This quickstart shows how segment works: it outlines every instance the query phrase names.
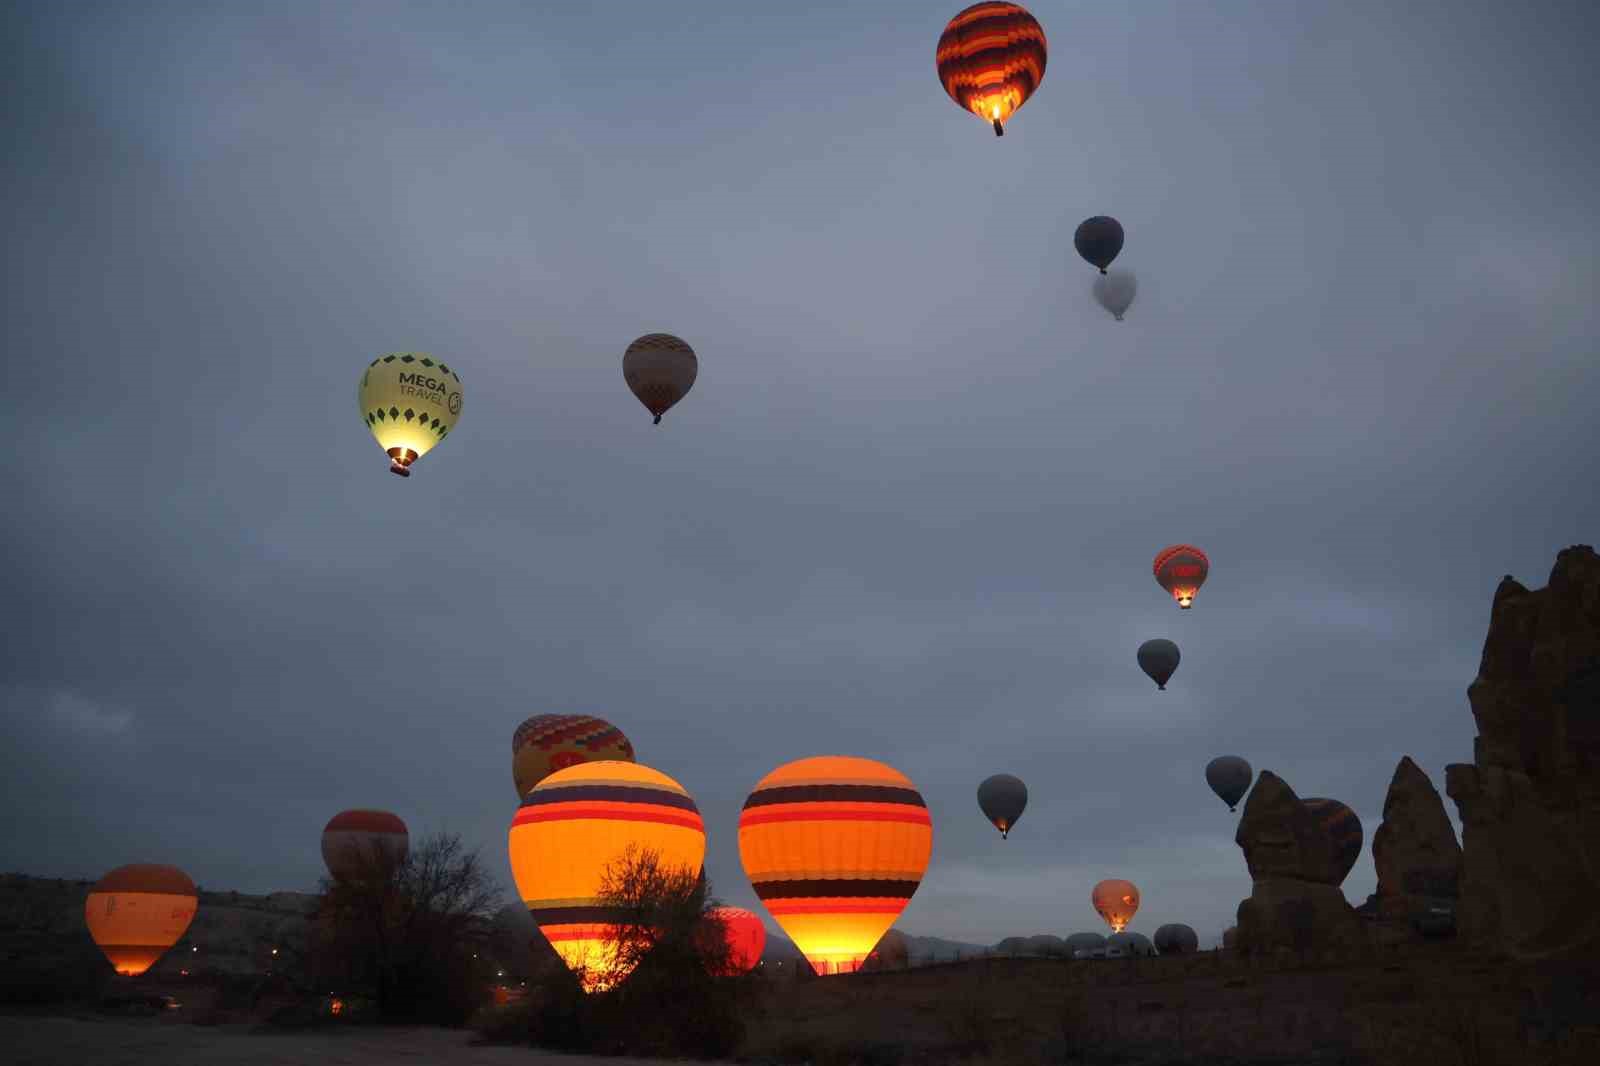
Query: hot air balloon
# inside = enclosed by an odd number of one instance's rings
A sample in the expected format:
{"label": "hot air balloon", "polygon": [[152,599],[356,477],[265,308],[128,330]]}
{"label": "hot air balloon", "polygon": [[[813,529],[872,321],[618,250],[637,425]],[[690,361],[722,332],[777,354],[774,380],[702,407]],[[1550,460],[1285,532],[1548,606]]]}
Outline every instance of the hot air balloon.
{"label": "hot air balloon", "polygon": [[1101,934],[1089,932],[1080,932],[1068,936],[1065,941],[1066,950],[1069,958],[1087,958],[1096,950],[1104,949],[1107,939]]}
{"label": "hot air balloon", "polygon": [[525,903],[546,937],[589,992],[605,990],[627,975],[615,952],[619,917],[599,896],[609,868],[632,850],[640,856],[653,852],[661,869],[700,874],[705,850],[704,826],[694,800],[678,782],[658,770],[633,762],[597,761],[577,764],[548,775],[526,795],[509,829],[508,850],[514,880]]}
{"label": "hot air balloon", "polygon": [[1150,940],[1142,934],[1129,931],[1119,931],[1107,938],[1106,953],[1108,958],[1141,957],[1149,957],[1155,955],[1155,949]]}
{"label": "hot air balloon", "polygon": [[360,411],[374,437],[391,458],[390,472],[409,477],[412,463],[446,437],[458,421],[462,406],[462,383],[454,370],[424,353],[392,353],[373,360],[361,378],[358,393]]}
{"label": "hot air balloon", "polygon": [[1003,838],[1008,837],[1009,830],[1015,825],[1026,807],[1028,795],[1025,783],[1015,776],[1008,774],[995,774],[984,780],[978,787],[977,796],[979,806],[983,813],[1001,833]]}
{"label": "hot air balloon", "polygon": [[1336,800],[1318,797],[1302,799],[1303,806],[1307,807],[1333,841],[1335,854],[1336,874],[1333,884],[1338,885],[1342,883],[1361,854],[1364,837],[1363,828],[1355,812],[1346,805]]}
{"label": "hot air balloon", "polygon": [[659,424],[664,413],[680,401],[690,391],[697,377],[698,363],[696,354],[686,342],[671,334],[655,333],[641,336],[629,345],[623,357],[623,373],[628,387],[654,417],[654,423]]}
{"label": "hot air balloon", "polygon": [[713,971],[716,976],[737,976],[750,972],[760,960],[766,941],[766,929],[759,916],[743,908],[723,906],[711,909],[708,913],[720,926],[726,945],[726,966]]}
{"label": "hot air balloon", "polygon": [[1153,943],[1156,949],[1163,955],[1192,954],[1198,951],[1198,936],[1192,927],[1182,923],[1168,923],[1159,927],[1154,934]]}
{"label": "hot air balloon", "polygon": [[1124,232],[1120,223],[1110,216],[1094,216],[1081,222],[1074,233],[1074,246],[1081,257],[1099,269],[1101,274],[1105,275],[1109,266],[1122,250],[1124,242]]}
{"label": "hot air balloon", "polygon": [[1095,884],[1091,894],[1093,907],[1115,932],[1121,932],[1136,913],[1140,904],[1140,896],[1137,888],[1132,882],[1121,879],[1107,879]]}
{"label": "hot air balloon", "polygon": [[1181,609],[1189,609],[1196,594],[1207,578],[1209,570],[1209,560],[1203,551],[1191,545],[1177,544],[1164,549],[1154,558],[1153,569],[1156,581],[1171,594]]}
{"label": "hot air balloon", "polygon": [[1228,806],[1230,812],[1234,811],[1237,805],[1251,786],[1253,779],[1253,769],[1247,761],[1238,756],[1226,755],[1212,759],[1205,768],[1205,777],[1209,786]]}
{"label": "hot air balloon", "polygon": [[888,765],[870,759],[842,756],[804,758],[778,767],[759,782],[746,801],[740,818],[739,847],[743,866],[760,900],[820,975],[857,971],[914,893],[931,856],[932,824],[925,802],[909,779]]}
{"label": "hot air balloon", "polygon": [[198,901],[196,886],[183,871],[171,865],[133,864],[111,870],[94,885],[85,902],[85,919],[91,937],[120,975],[136,976],[147,971],[187,930],[196,912]]}
{"label": "hot air balloon", "polygon": [[1123,321],[1126,312],[1133,302],[1137,293],[1137,281],[1134,274],[1124,269],[1113,272],[1105,273],[1095,279],[1093,286],[1093,294],[1097,302],[1113,315],[1116,321]]}
{"label": "hot air balloon", "polygon": [[404,861],[408,850],[409,837],[406,825],[400,817],[386,810],[354,809],[341,812],[329,820],[322,834],[321,851],[327,868],[334,879],[358,879],[370,873],[377,864],[393,867]]}
{"label": "hot air balloon", "polygon": [[1041,26],[1025,8],[1010,2],[979,2],[958,13],[946,26],[936,48],[936,72],[946,92],[957,105],[991,123],[997,136],[1004,134],[1004,122],[1028,100],[1042,80],[1047,60],[1047,42]]}
{"label": "hot air balloon", "polygon": [[635,753],[630,741],[616,726],[598,717],[578,714],[539,714],[526,719],[515,731],[512,742],[514,782],[519,799],[552,772],[586,761],[635,761]]}
{"label": "hot air balloon", "polygon": [[1172,641],[1160,638],[1145,641],[1137,650],[1136,657],[1140,668],[1158,685],[1158,689],[1164,691],[1167,683],[1177,668],[1181,658],[1178,646]]}

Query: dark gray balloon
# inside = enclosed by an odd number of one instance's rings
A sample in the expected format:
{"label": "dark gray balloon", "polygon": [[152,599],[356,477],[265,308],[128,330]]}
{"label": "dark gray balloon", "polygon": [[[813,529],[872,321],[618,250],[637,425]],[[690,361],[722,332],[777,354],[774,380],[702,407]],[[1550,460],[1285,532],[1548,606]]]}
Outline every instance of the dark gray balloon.
{"label": "dark gray balloon", "polygon": [[1124,229],[1117,220],[1108,216],[1095,216],[1081,222],[1074,234],[1074,245],[1081,257],[1098,268],[1102,274],[1124,247]]}
{"label": "dark gray balloon", "polygon": [[1230,811],[1234,811],[1237,804],[1250,788],[1253,780],[1253,769],[1247,761],[1237,756],[1228,755],[1215,758],[1208,763],[1205,774],[1208,785],[1228,806]]}
{"label": "dark gray balloon", "polygon": [[1026,785],[1017,777],[1007,774],[996,774],[983,781],[977,789],[978,803],[983,813],[1005,837],[1020,818],[1026,805],[1028,795]]}
{"label": "dark gray balloon", "polygon": [[1191,954],[1198,950],[1198,936],[1191,926],[1181,923],[1169,923],[1158,927],[1152,940],[1156,948],[1162,955]]}
{"label": "dark gray balloon", "polygon": [[1065,941],[1067,954],[1071,958],[1077,958],[1079,952],[1083,952],[1086,957],[1095,950],[1104,949],[1107,939],[1101,934],[1090,932],[1080,932],[1068,936]]}
{"label": "dark gray balloon", "polygon": [[1170,640],[1158,638],[1143,642],[1137,652],[1137,660],[1140,667],[1149,677],[1157,683],[1159,689],[1164,691],[1167,682],[1178,667],[1181,657],[1178,646]]}
{"label": "dark gray balloon", "polygon": [[1156,951],[1150,940],[1140,933],[1128,931],[1114,933],[1106,939],[1107,957],[1126,957],[1137,956],[1146,957],[1155,955]]}

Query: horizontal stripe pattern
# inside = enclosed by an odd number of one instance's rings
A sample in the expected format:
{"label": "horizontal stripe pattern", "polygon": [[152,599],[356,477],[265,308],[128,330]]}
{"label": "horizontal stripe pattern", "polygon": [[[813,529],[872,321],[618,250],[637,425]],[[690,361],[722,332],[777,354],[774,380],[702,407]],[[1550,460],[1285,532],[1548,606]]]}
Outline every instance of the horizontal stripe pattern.
{"label": "horizontal stripe pattern", "polygon": [[777,879],[752,882],[758,898],[765,902],[771,900],[808,898],[851,899],[870,897],[904,901],[912,896],[921,879],[887,879],[863,877],[856,878]]}
{"label": "horizontal stripe pattern", "polygon": [[915,789],[889,785],[852,783],[848,784],[819,783],[800,785],[782,785],[757,789],[745,801],[744,810],[778,804],[809,803],[825,801],[883,804],[902,804],[925,808],[925,801]]}
{"label": "horizontal stripe pattern", "polygon": [[1041,26],[1027,10],[1016,4],[995,2],[974,4],[953,18],[942,33],[936,51],[936,67],[941,84],[958,105],[987,119],[1005,120],[1031,96],[1041,82],[1047,65],[1047,42]]}
{"label": "horizontal stripe pattern", "polygon": [[620,804],[642,803],[697,812],[697,806],[691,797],[686,794],[636,783],[617,783],[586,781],[578,784],[535,789],[522,802],[522,808],[546,806],[577,802],[598,802]]}
{"label": "horizontal stripe pattern", "polygon": [[91,890],[95,893],[144,893],[195,897],[197,893],[195,884],[182,870],[174,866],[161,864],[131,864],[114,869],[102,877]]}
{"label": "horizontal stripe pattern", "polygon": [[[544,930],[550,926],[614,926],[623,920],[626,915],[625,909],[594,904],[582,906],[554,906],[530,904],[528,909],[537,924]],[[590,935],[595,935],[591,929]]]}
{"label": "horizontal stripe pattern", "polygon": [[603,719],[587,715],[561,715],[552,714],[535,716],[525,721],[514,733],[512,744],[513,753],[530,744],[546,750],[565,744],[592,750],[615,747],[632,757],[632,746],[620,729]]}
{"label": "horizontal stripe pattern", "polygon": [[344,811],[334,816],[326,825],[324,832],[351,831],[382,833],[408,834],[407,827],[400,817],[390,812],[378,810],[358,809]]}
{"label": "horizontal stripe pattern", "polygon": [[612,821],[647,822],[678,826],[703,831],[703,821],[697,812],[679,810],[668,807],[638,803],[626,804],[572,803],[541,807],[521,807],[511,824],[513,829],[543,822],[553,822],[589,819]]}

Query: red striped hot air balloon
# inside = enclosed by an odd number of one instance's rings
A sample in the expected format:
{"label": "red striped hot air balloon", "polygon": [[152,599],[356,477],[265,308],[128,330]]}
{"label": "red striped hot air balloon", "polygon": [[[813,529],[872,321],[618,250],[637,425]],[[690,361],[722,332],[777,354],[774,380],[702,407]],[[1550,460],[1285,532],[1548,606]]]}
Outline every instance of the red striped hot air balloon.
{"label": "red striped hot air balloon", "polygon": [[96,883],[85,901],[85,918],[91,937],[120,975],[135,976],[145,973],[187,930],[196,912],[198,902],[196,886],[186,874],[175,866],[155,864],[132,864],[113,869]]}
{"label": "red striped hot air balloon", "polygon": [[404,861],[408,850],[409,838],[407,826],[399,816],[387,811],[366,809],[352,809],[336,814],[327,824],[321,837],[321,851],[330,874],[336,879],[354,879],[369,874],[376,863],[392,867]]}
{"label": "red striped hot air balloon", "polygon": [[1207,579],[1209,568],[1209,561],[1205,553],[1197,547],[1185,544],[1175,544],[1164,549],[1154,558],[1153,571],[1158,584],[1172,595],[1180,608],[1189,609],[1197,592]]}
{"label": "red striped hot air balloon", "polygon": [[967,8],[950,20],[940,37],[936,51],[937,74],[945,90],[957,105],[991,123],[997,136],[1004,135],[1004,123],[1028,100],[1042,80],[1047,60],[1047,42],[1041,26],[1026,9],[1015,3],[982,1]]}
{"label": "red striped hot air balloon", "polygon": [[739,824],[739,849],[744,870],[767,909],[820,975],[857,971],[914,894],[931,857],[932,827],[926,804],[910,780],[893,768],[875,760],[843,756],[805,758],[782,766],[765,776],[746,800]]}
{"label": "red striped hot air balloon", "polygon": [[600,897],[608,869],[629,853],[653,853],[661,869],[699,875],[705,852],[705,830],[694,800],[680,784],[660,771],[633,762],[599,761],[577,764],[549,775],[526,795],[509,829],[508,850],[514,881],[528,909],[552,945],[590,993],[607,989],[627,976],[615,950],[621,917]]}
{"label": "red striped hot air balloon", "polygon": [[726,947],[725,966],[712,970],[718,976],[738,976],[749,972],[759,962],[766,943],[766,929],[759,916],[743,908],[725,906],[711,909],[708,914],[720,926]]}

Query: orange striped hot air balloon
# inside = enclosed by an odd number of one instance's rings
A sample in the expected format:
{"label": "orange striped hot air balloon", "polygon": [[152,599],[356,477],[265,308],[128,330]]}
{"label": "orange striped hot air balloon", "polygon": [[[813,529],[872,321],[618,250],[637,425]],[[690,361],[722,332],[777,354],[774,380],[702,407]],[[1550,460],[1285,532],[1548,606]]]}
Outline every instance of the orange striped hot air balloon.
{"label": "orange striped hot air balloon", "polygon": [[654,853],[662,869],[682,869],[698,876],[705,853],[705,828],[693,799],[679,783],[660,771],[632,762],[598,761],[578,764],[549,775],[526,795],[510,827],[508,847],[513,876],[521,897],[548,940],[590,992],[601,991],[625,977],[615,956],[618,915],[604,904],[599,895],[608,868],[631,849]]}
{"label": "orange striped hot air balloon", "polygon": [[1097,883],[1092,890],[1091,899],[1094,908],[1115,932],[1121,932],[1132,919],[1139,908],[1140,896],[1138,889],[1132,882],[1121,879],[1108,879]]}
{"label": "orange striped hot air balloon", "polygon": [[909,779],[885,763],[848,756],[820,756],[790,762],[765,776],[746,800],[740,819],[739,845],[742,864],[759,898],[819,974],[847,973],[859,969],[880,938],[903,910],[922,878],[931,855],[932,825],[924,800]]}
{"label": "orange striped hot air balloon", "polygon": [[1180,608],[1189,610],[1196,594],[1207,578],[1209,570],[1209,561],[1205,553],[1197,547],[1185,544],[1175,544],[1164,549],[1154,558],[1153,571],[1158,583],[1172,595]]}
{"label": "orange striped hot air balloon", "polygon": [[1042,80],[1047,60],[1047,42],[1041,26],[1026,9],[1017,4],[1005,2],[980,2],[965,9],[948,22],[936,49],[937,74],[945,90],[957,105],[992,123],[997,136],[1004,134],[1004,122],[1028,100]]}
{"label": "orange striped hot air balloon", "polygon": [[198,900],[195,884],[183,871],[171,865],[135,864],[115,868],[96,883],[85,901],[85,918],[91,937],[113,965],[117,973],[128,976],[143,974],[184,935],[196,912]]}
{"label": "orange striped hot air balloon", "polygon": [[539,714],[526,719],[516,730],[512,739],[514,781],[519,800],[550,773],[582,762],[607,760],[634,761],[635,755],[632,744],[619,728],[601,718],[580,714]]}

